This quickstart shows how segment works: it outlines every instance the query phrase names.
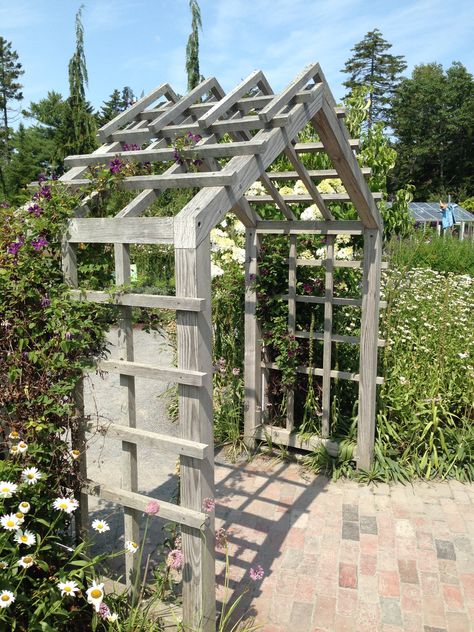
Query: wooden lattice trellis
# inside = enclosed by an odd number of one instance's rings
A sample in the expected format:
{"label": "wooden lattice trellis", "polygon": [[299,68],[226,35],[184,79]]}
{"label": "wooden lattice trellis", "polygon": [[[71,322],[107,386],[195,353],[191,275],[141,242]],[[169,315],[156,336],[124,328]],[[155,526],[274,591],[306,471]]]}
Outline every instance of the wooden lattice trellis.
{"label": "wooden lattice trellis", "polygon": [[[137,491],[137,444],[164,445],[178,454],[181,461],[181,506],[161,502],[160,516],[181,523],[185,564],[183,571],[183,616],[186,627],[207,632],[215,629],[214,519],[202,511],[203,500],[214,495],[212,399],[210,232],[231,209],[246,226],[245,373],[245,435],[249,444],[271,432],[276,442],[308,448],[291,434],[294,424],[293,402],[289,397],[286,429],[265,427],[262,418],[266,371],[271,367],[262,356],[254,282],[262,234],[289,235],[288,328],[296,334],[296,309],[299,301],[324,304],[324,332],[314,332],[315,339],[323,340],[323,367],[298,370],[323,376],[322,441],[328,442],[331,379],[347,379],[359,381],[358,464],[369,467],[373,451],[375,412],[378,331],[382,220],[364,178],[370,171],[360,169],[353,152],[358,142],[350,139],[319,65],[306,67],[281,93],[274,95],[262,71],[254,72],[226,96],[216,79],[207,79],[187,95],[179,99],[167,83],[162,85],[98,131],[103,145],[91,155],[68,157],[65,162],[69,170],[60,180],[74,188],[90,182],[84,176],[89,165],[100,165],[119,156],[122,161],[154,162],[174,160],[173,139],[190,131],[203,136],[195,148],[203,162],[199,173],[187,173],[185,164],[173,164],[164,174],[124,177],[120,187],[140,191],[114,218],[94,218],[91,211],[94,194],[86,199],[69,225],[63,244],[63,270],[76,298],[119,305],[119,360],[101,362],[102,369],[119,373],[123,392],[123,419],[110,425],[106,437],[123,440],[123,478],[121,488],[90,481],[83,491],[83,514],[87,514],[87,495],[92,494],[125,506],[125,539],[138,539],[139,516],[150,499]],[[173,244],[175,253],[176,297],[126,293],[82,292],[78,286],[74,245],[81,243],[114,243],[116,284],[122,286],[130,283],[130,244]],[[131,310],[136,306],[176,310],[178,342],[178,368],[146,365],[134,362]],[[181,438],[160,435],[137,428],[135,405],[135,376],[178,383]],[[140,217],[164,189],[199,187],[199,191],[174,218]],[[362,299],[333,297],[333,269],[342,265],[363,268]],[[325,266],[325,297],[300,297],[296,295],[296,267],[303,264]],[[359,305],[362,311],[360,340],[332,332],[333,305]],[[360,345],[360,367],[358,375],[331,370],[331,344],[340,341]],[[364,261],[340,262],[334,259],[334,241],[337,234],[362,235],[364,240]],[[327,235],[326,256],[323,260],[298,260],[297,234]],[[308,171],[298,154],[325,150],[335,169]],[[359,221],[336,221],[327,204],[332,201],[352,201],[359,215]],[[320,221],[299,221],[291,209],[292,201],[316,203],[324,219]],[[296,199],[281,194],[273,182],[283,179],[301,179],[309,193]],[[322,195],[313,180],[338,176],[348,193]],[[284,218],[280,221],[262,221],[253,204],[270,201],[276,205]],[[299,132],[311,121],[322,141],[315,143],[294,142]],[[265,171],[283,152],[295,170],[281,174]],[[268,193],[257,199],[245,193],[259,179]],[[127,578],[135,571],[135,558],[126,556]],[[123,151],[125,142],[147,147],[136,151]],[[74,439],[80,449],[85,445],[85,431]],[[230,158],[222,169],[218,158]],[[87,476],[85,459],[81,471]]]}

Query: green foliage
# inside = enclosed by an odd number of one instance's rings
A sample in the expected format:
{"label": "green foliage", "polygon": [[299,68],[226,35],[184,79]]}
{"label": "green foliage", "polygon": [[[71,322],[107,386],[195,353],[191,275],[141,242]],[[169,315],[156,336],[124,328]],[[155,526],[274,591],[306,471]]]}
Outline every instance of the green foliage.
{"label": "green foliage", "polygon": [[96,114],[97,121],[99,126],[103,126],[129,107],[134,103],[135,96],[131,87],[125,86],[121,93],[117,88],[113,91],[108,100],[104,101],[100,111]]}
{"label": "green foliage", "polygon": [[401,74],[407,66],[402,55],[395,56],[387,52],[392,46],[383,38],[381,33],[377,28],[366,34],[363,40],[358,43],[351,49],[354,54],[346,63],[343,72],[349,75],[349,79],[343,84],[350,89],[365,87],[366,95],[369,101],[367,122],[369,129],[377,121],[387,122],[388,112],[393,94],[397,87]]}
{"label": "green foliage", "polygon": [[400,270],[409,270],[413,268],[429,268],[438,272],[468,275],[474,279],[474,246],[468,241],[460,241],[455,237],[445,236],[438,236],[435,230],[417,230],[413,232],[411,240],[404,240],[392,239],[387,245],[387,254],[391,267]]}
{"label": "green foliage", "polygon": [[420,200],[445,198],[449,192],[459,198],[473,194],[474,152],[474,81],[472,76],[460,62],[454,62],[446,72],[440,64],[433,63],[416,66],[410,78],[403,79],[393,100],[390,123],[397,141],[398,160],[394,175],[395,184],[410,182],[416,187],[415,199]]}
{"label": "green foliage", "polygon": [[192,19],[191,24],[191,32],[189,36],[186,48],[186,70],[188,81],[188,91],[190,91],[196,87],[201,80],[201,77],[199,63],[199,29],[202,29],[202,25],[200,9],[197,0],[189,0],[189,5]]}

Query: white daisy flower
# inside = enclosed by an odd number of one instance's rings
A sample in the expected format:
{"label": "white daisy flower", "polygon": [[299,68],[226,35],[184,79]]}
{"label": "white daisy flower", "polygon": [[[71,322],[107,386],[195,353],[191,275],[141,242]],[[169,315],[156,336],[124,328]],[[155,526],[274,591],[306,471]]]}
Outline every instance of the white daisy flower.
{"label": "white daisy flower", "polygon": [[61,592],[61,596],[66,596],[75,597],[75,593],[79,591],[79,587],[75,581],[67,581],[65,582],[58,582],[58,587]]}
{"label": "white daisy flower", "polygon": [[80,457],[81,453],[80,451],[75,449],[71,449],[69,452],[69,453],[73,460],[77,460]]}
{"label": "white daisy flower", "polygon": [[7,590],[3,590],[0,594],[0,608],[6,608],[10,606],[15,600],[15,596],[12,592]]}
{"label": "white daisy flower", "polygon": [[86,590],[88,604],[89,603],[92,604],[97,612],[99,612],[100,606],[102,602],[104,597],[104,593],[103,589],[104,585],[103,583],[99,584],[94,580],[93,581],[92,586]]}
{"label": "white daisy flower", "polygon": [[14,455],[18,455],[19,453],[18,446],[16,445],[12,445],[10,449],[10,454]]}
{"label": "white daisy flower", "polygon": [[69,514],[76,510],[79,506],[79,502],[74,498],[69,498],[57,497],[53,503],[54,509],[63,511]]}
{"label": "white daisy flower", "polygon": [[20,436],[18,432],[17,431],[13,431],[9,434],[8,438],[11,440],[15,440],[16,441],[20,440]]}
{"label": "white daisy flower", "polygon": [[0,481],[0,498],[11,498],[12,496],[16,491],[18,486],[15,484],[8,481]]}
{"label": "white daisy flower", "polygon": [[0,519],[0,525],[5,529],[9,531],[15,531],[18,529],[19,521],[15,514],[9,514],[3,515]]}
{"label": "white daisy flower", "polygon": [[23,512],[19,511],[20,512],[16,512],[15,515],[18,521],[18,525],[19,525],[23,524],[25,515],[24,516]]}
{"label": "white daisy flower", "polygon": [[133,554],[137,552],[139,548],[139,545],[135,542],[131,541],[127,541],[126,543],[125,541],[125,550],[129,553]]}
{"label": "white daisy flower", "polygon": [[36,543],[36,536],[31,532],[27,530],[23,531],[19,530],[15,533],[14,539],[18,544],[22,544],[28,547]]}
{"label": "white daisy flower", "polygon": [[25,482],[29,485],[33,485],[37,483],[41,479],[43,475],[36,467],[29,467],[31,468],[26,468],[22,471],[21,476],[24,482]]}
{"label": "white daisy flower", "polygon": [[92,522],[92,528],[100,533],[102,533],[110,530],[110,528],[107,522],[102,520],[97,519]]}
{"label": "white daisy flower", "polygon": [[23,441],[22,441],[17,444],[17,446],[18,452],[23,454],[24,453],[28,450],[28,444],[27,444]]}
{"label": "white daisy flower", "polygon": [[116,613],[112,613],[107,616],[107,621],[110,622],[116,622],[118,619],[118,614]]}
{"label": "white daisy flower", "polygon": [[8,564],[6,562],[2,561],[0,561],[0,570],[4,570],[8,568]]}
{"label": "white daisy flower", "polygon": [[34,562],[34,557],[30,555],[29,555],[21,557],[19,561],[18,559],[17,565],[21,566],[26,569],[32,566]]}
{"label": "white daisy flower", "polygon": [[18,505],[18,509],[22,514],[26,514],[30,511],[31,507],[30,503],[26,502],[27,501],[23,501]]}

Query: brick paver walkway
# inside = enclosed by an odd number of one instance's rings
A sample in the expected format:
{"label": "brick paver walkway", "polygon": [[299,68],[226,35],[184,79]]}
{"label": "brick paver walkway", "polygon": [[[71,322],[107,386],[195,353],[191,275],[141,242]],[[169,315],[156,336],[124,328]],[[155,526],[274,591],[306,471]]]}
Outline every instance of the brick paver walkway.
{"label": "brick paver walkway", "polygon": [[[263,625],[262,632],[466,632],[474,630],[474,487],[454,482],[433,484],[360,486],[350,481],[331,482],[323,476],[313,477],[297,465],[260,459],[246,465],[219,464],[216,471],[217,493],[217,525],[230,529],[231,588],[237,585],[238,595],[246,585],[249,589],[239,606]],[[254,584],[249,578],[249,568],[260,564],[265,570],[265,580]],[[221,557],[218,563],[219,583],[218,596],[222,598],[222,583],[224,564]]]}

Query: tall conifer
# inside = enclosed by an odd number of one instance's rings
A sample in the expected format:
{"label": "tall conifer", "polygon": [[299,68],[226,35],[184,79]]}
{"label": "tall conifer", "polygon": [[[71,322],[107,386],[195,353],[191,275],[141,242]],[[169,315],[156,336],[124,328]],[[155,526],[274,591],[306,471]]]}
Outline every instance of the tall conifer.
{"label": "tall conifer", "polygon": [[188,80],[188,91],[190,91],[200,83],[201,79],[199,63],[199,29],[202,29],[202,25],[200,9],[197,0],[190,0],[189,4],[192,18],[191,25],[192,29],[188,39],[186,51],[186,69]]}

